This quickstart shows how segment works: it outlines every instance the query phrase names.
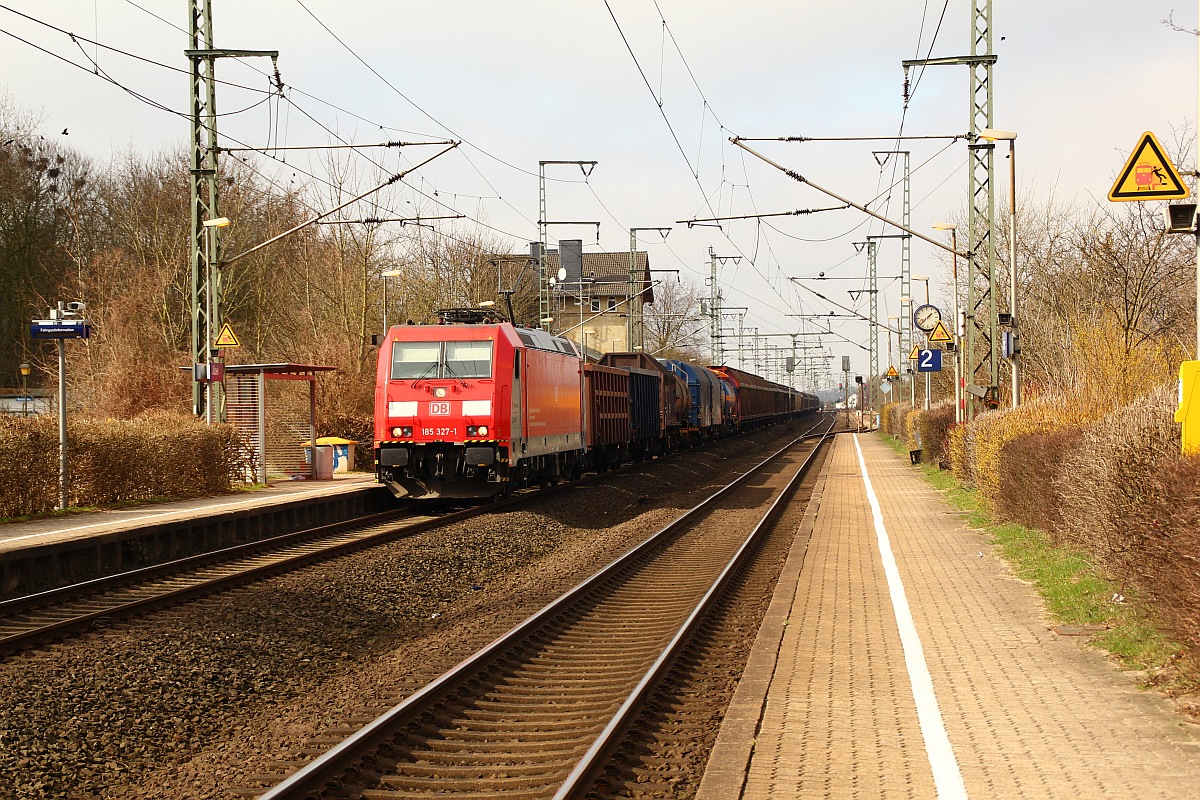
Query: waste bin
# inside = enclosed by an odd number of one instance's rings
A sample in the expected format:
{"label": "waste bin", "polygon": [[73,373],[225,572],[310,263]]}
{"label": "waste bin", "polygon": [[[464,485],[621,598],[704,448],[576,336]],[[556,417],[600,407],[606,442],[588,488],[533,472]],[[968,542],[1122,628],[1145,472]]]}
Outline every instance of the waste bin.
{"label": "waste bin", "polygon": [[315,475],[315,480],[332,480],[334,455],[332,446],[318,444],[316,448]]}
{"label": "waste bin", "polygon": [[355,446],[358,442],[340,437],[331,436],[317,438],[317,446],[331,446],[333,455],[332,468],[333,473],[346,473],[352,471],[354,464]]}

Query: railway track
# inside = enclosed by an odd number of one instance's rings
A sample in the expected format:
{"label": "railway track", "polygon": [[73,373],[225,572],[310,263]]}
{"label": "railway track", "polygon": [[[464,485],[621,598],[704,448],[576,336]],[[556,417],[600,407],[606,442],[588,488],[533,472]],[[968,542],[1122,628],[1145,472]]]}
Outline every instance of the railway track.
{"label": "railway track", "polygon": [[788,500],[833,426],[824,420],[821,433],[809,431],[637,547],[458,666],[387,711],[293,774],[257,775],[251,780],[274,787],[237,787],[237,793],[272,800],[306,797],[416,798],[439,794],[469,797],[574,798],[590,791],[610,760],[611,751],[698,628]]}
{"label": "railway track", "polygon": [[359,520],[310,529],[36,594],[0,602],[0,654],[23,650],[98,627],[104,627],[110,622],[183,602],[349,552],[461,520],[489,510],[480,507],[439,516],[415,516],[408,510],[389,511]]}
{"label": "railway track", "polygon": [[[399,509],[360,519],[296,532],[18,598],[0,601],[0,657],[107,626],[113,622],[192,600],[347,553],[524,503],[531,495],[521,493],[495,503],[434,515],[414,515],[410,509]],[[572,484],[576,486],[602,478],[594,474]],[[542,490],[541,495],[569,488],[565,485]],[[635,463],[605,475],[639,468]]]}

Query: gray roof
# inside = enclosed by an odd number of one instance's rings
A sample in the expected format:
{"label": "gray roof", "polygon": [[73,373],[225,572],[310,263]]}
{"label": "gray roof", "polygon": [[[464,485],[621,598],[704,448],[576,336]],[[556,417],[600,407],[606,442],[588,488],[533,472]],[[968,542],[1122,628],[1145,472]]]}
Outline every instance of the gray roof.
{"label": "gray roof", "polygon": [[[593,291],[601,289],[610,294],[627,297],[630,271],[630,255],[628,251],[622,252],[586,252],[582,254],[582,281],[592,282]],[[635,267],[641,275],[644,303],[653,303],[653,294],[648,254],[644,251],[635,251]],[[552,251],[547,254],[547,273],[556,276],[560,264],[558,251]],[[570,292],[579,279],[572,275],[568,275],[564,289]],[[515,261],[526,256],[511,256]],[[597,284],[604,284],[603,288]]]}

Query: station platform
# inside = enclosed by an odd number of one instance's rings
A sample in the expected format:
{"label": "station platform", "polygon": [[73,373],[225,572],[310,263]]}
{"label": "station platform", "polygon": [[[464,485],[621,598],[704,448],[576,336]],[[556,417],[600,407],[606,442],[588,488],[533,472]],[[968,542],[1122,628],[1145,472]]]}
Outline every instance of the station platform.
{"label": "station platform", "polygon": [[374,473],[335,473],[333,480],[309,481],[279,481],[259,490],[237,494],[62,515],[0,525],[0,597],[42,590],[72,582],[275,535],[313,525],[328,524],[352,516],[383,510],[392,505],[390,491],[375,482]]}
{"label": "station platform", "polygon": [[967,527],[958,513],[875,433],[841,435],[836,439],[715,746],[697,800],[813,798],[1200,798],[1200,727],[1174,711],[1169,702],[1143,690],[1079,638],[1056,633],[1032,587],[1013,576],[982,533]]}

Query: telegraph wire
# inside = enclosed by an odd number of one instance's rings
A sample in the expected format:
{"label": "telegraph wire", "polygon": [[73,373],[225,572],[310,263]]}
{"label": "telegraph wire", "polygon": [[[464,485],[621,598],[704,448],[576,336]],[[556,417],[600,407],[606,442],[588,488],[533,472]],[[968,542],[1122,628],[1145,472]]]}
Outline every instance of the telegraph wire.
{"label": "telegraph wire", "polygon": [[[144,103],[160,110],[190,119],[187,113],[175,110],[122,84],[103,70],[95,59],[88,56],[79,43],[81,41],[136,60],[174,72],[190,75],[190,71],[144,57],[85,37],[79,36],[49,23],[0,4],[0,8],[67,36],[79,47],[84,57],[92,64],[92,69],[88,70],[80,64],[4,30],[0,31],[32,47],[80,69],[91,72]],[[296,1],[336,40],[375,75],[407,101],[436,123],[452,133],[449,128],[434,118],[413,102],[371,67],[298,0]],[[277,89],[264,90],[228,81],[217,79],[217,84],[267,95],[264,99],[239,111],[217,113],[219,117],[233,116],[256,107],[278,95]],[[497,196],[531,225],[535,224],[509,202],[502,197],[488,179],[464,153],[464,158]],[[384,126],[348,111],[301,90],[295,90],[340,111],[384,130]],[[131,0],[125,0],[128,4],[159,20],[170,27],[186,33],[183,29],[160,16],[151,12]],[[340,141],[346,141],[334,135],[332,131],[298,106],[289,98],[285,98],[312,122]],[[494,232],[517,239],[524,238],[515,234],[497,229],[472,217],[467,216],[474,222]],[[510,164],[467,142],[469,146],[505,165],[529,175],[533,173]],[[270,79],[272,77],[256,67],[251,68]],[[239,62],[249,66],[248,62],[238,59]],[[269,120],[268,142],[271,138]],[[318,180],[312,173],[304,173]],[[382,169],[382,165],[372,161],[378,167]],[[429,199],[435,199],[424,194]]]}
{"label": "telegraph wire", "polygon": [[[190,70],[184,69],[129,52],[74,33],[16,10],[0,3],[0,9],[8,12],[67,36],[78,47],[80,41],[108,51],[170,71],[191,76]],[[273,92],[227,81],[217,80],[218,84],[257,93],[271,94]],[[52,52],[4,30],[14,38],[53,56]],[[100,70],[98,63],[80,46],[81,51],[86,59],[92,64],[95,70]],[[76,66],[80,65],[61,56],[55,56]]]}

